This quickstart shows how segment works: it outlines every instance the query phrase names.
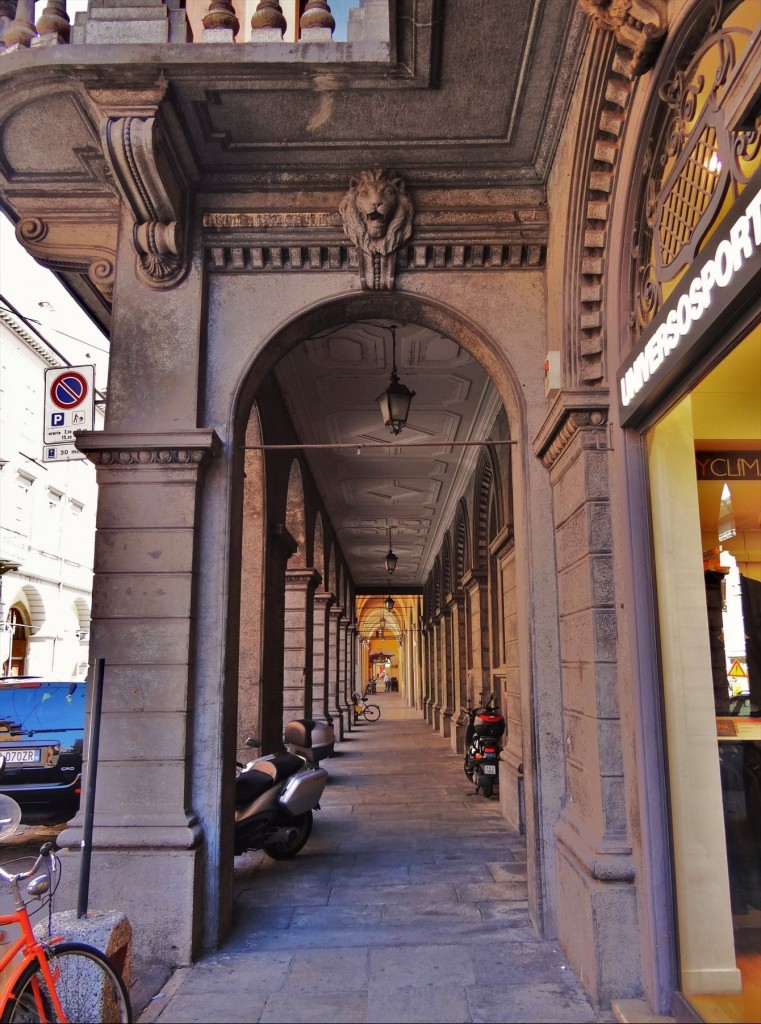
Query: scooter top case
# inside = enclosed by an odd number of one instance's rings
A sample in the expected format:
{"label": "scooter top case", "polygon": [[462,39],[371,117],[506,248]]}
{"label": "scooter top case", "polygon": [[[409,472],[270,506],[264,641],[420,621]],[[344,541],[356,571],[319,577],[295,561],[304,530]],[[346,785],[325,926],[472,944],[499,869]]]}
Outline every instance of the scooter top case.
{"label": "scooter top case", "polygon": [[484,710],[476,715],[474,726],[475,735],[483,738],[487,737],[497,739],[501,737],[505,730],[505,719],[498,711]]}
{"label": "scooter top case", "polygon": [[285,742],[290,752],[304,757],[312,763],[317,764],[321,760],[332,756],[334,752],[335,740],[334,728],[327,721],[302,719],[291,721],[285,726],[284,735]]}

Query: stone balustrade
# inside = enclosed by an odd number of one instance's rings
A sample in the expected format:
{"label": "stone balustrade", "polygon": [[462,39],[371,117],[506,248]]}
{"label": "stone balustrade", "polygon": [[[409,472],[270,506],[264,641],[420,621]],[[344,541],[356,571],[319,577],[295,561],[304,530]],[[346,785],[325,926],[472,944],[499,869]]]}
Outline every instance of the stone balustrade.
{"label": "stone balustrade", "polygon": [[[330,42],[334,40],[336,23],[328,0],[307,0],[296,25],[300,4],[295,0],[149,0],[91,0],[85,5],[74,0],[48,0],[43,5],[32,0],[0,0],[0,53],[16,52],[21,48],[56,45],[110,44],[277,43],[293,45]],[[347,38],[349,42],[389,42],[389,0],[355,0],[348,21]],[[242,23],[241,15],[251,13],[250,28]]]}

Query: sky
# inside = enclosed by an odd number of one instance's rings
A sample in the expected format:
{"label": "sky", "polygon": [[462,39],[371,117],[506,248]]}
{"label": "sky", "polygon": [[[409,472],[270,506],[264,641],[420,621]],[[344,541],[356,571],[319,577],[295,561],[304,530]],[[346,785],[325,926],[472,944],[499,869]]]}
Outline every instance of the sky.
{"label": "sky", "polygon": [[96,368],[96,388],[103,390],[107,385],[108,357],[108,339],[62,285],[52,272],[40,266],[17,242],[13,226],[4,213],[0,212],[0,294],[73,365],[93,364]]}

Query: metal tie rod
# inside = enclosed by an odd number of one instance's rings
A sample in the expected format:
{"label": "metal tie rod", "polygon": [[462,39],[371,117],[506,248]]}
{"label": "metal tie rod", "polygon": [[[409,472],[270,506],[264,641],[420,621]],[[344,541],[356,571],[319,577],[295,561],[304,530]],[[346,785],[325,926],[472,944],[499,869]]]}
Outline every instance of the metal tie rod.
{"label": "metal tie rod", "polygon": [[452,441],[440,441],[410,442],[395,442],[353,443],[349,442],[335,443],[315,443],[267,444],[241,445],[242,449],[249,450],[338,449],[355,449],[359,452],[363,449],[375,449],[430,447],[461,447],[491,445],[498,446],[519,444],[517,440]]}

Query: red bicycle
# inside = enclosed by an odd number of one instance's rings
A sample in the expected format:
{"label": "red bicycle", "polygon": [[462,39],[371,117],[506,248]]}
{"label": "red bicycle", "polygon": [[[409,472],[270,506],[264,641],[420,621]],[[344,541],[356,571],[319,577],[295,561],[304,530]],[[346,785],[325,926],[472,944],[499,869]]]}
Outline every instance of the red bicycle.
{"label": "red bicycle", "polygon": [[[14,905],[13,913],[0,913],[0,1011],[1,1022],[44,1022],[64,1024],[84,1023],[129,1024],[132,1018],[128,991],[118,970],[109,958],[99,950],[84,943],[62,941],[61,936],[42,941],[35,935],[27,906],[34,899],[50,906],[60,866],[51,843],[44,843],[31,869],[11,874],[0,865],[0,882],[7,883]],[[0,841],[17,830],[21,814],[18,804],[9,797],[0,794]],[[18,884],[29,879],[24,898]]]}

